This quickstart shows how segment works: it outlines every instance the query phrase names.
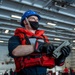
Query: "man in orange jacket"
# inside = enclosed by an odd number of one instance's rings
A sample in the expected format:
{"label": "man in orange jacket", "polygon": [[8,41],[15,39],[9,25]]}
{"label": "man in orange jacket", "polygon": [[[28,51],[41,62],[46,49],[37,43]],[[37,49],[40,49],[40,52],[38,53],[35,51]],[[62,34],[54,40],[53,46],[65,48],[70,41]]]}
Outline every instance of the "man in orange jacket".
{"label": "man in orange jacket", "polygon": [[[52,52],[55,50],[55,46],[52,44],[48,44],[49,42],[46,36],[42,35],[44,34],[44,31],[42,30],[38,30],[39,24],[40,23],[38,23],[41,18],[36,12],[32,10],[27,10],[29,11],[26,11],[23,15],[21,19],[21,24],[22,28],[20,28],[16,29],[14,36],[12,36],[9,40],[8,45],[9,55],[15,59],[15,63],[16,67],[17,75],[46,75],[47,68],[45,64],[45,66],[41,64],[40,59],[39,59],[40,57],[39,58],[35,57],[35,59],[30,57],[31,58],[28,58],[29,55],[34,54],[46,53],[47,56],[47,53],[49,57],[52,57],[51,59],[53,58],[53,60],[52,61],[54,66],[56,65],[60,66],[63,65],[66,58],[69,54],[71,50],[69,46],[62,47],[61,50],[62,55],[58,58],[56,59],[54,58],[52,56]],[[30,59],[35,61],[36,59],[40,61],[39,62],[39,64],[36,64],[33,66],[32,67],[33,63],[29,64],[26,64],[28,61],[28,63],[31,61],[29,61]],[[41,44],[38,40],[37,42],[38,39],[42,41],[44,42],[42,43],[41,41]],[[29,59],[29,60],[26,59],[26,57]],[[44,59],[43,57],[42,59]],[[29,66],[30,64],[30,68]]]}

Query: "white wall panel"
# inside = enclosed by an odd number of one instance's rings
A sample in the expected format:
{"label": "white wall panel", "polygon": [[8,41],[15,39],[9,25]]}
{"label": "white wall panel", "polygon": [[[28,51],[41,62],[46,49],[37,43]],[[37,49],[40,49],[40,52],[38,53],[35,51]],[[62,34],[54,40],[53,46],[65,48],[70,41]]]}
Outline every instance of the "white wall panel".
{"label": "white wall panel", "polygon": [[[12,68],[13,68],[14,70],[15,66],[14,64],[5,64],[5,60],[9,59],[10,57],[7,56],[8,52],[8,47],[6,46],[0,46],[0,70],[4,70]],[[2,64],[3,61],[4,64]]]}

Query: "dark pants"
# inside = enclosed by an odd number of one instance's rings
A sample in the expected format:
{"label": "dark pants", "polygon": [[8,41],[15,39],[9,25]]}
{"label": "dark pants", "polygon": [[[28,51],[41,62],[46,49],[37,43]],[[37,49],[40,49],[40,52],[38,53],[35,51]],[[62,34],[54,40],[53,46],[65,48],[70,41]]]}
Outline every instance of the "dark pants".
{"label": "dark pants", "polygon": [[[32,74],[23,73],[25,72],[22,70],[19,72],[17,72],[17,75],[32,75]],[[47,75],[45,74],[39,74],[40,75]],[[38,75],[38,74],[34,74],[34,75]]]}
{"label": "dark pants", "polygon": [[26,75],[21,71],[16,73],[18,74],[16,75]]}
{"label": "dark pants", "polygon": [[64,73],[64,75],[70,75],[68,73]]}

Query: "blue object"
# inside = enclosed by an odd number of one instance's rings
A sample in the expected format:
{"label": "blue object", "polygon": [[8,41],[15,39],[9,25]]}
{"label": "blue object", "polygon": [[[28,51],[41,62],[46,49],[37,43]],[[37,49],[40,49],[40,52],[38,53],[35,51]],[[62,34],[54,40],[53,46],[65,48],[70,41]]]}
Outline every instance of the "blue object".
{"label": "blue object", "polygon": [[23,26],[24,28],[23,21],[23,19],[24,21],[26,17],[27,18],[31,16],[37,16],[40,21],[41,18],[36,12],[32,10],[29,10],[27,11],[22,15],[21,22],[21,26]]}

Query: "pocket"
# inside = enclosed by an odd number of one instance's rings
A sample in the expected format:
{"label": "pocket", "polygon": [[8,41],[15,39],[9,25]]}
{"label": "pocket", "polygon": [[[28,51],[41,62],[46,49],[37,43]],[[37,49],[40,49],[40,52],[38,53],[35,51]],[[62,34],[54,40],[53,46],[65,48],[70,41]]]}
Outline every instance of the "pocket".
{"label": "pocket", "polygon": [[40,65],[40,62],[41,64],[40,58],[33,58],[29,57],[31,58],[25,58],[24,61],[24,66],[26,67],[30,67]]}
{"label": "pocket", "polygon": [[52,57],[48,56],[44,55],[46,56],[42,56],[41,59],[41,65],[49,68],[53,68],[55,65],[55,59]]}

